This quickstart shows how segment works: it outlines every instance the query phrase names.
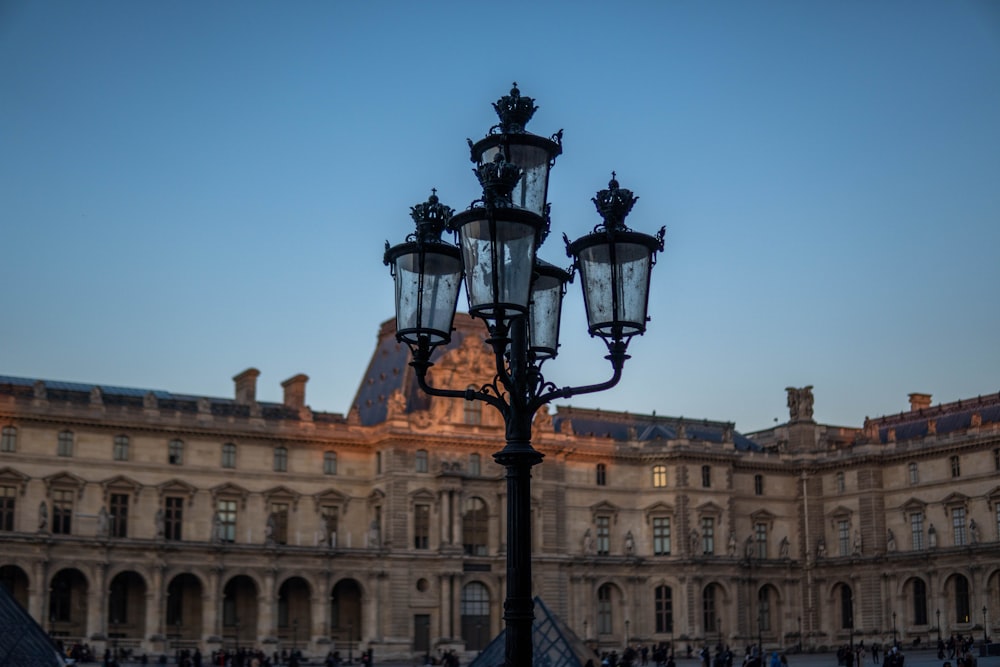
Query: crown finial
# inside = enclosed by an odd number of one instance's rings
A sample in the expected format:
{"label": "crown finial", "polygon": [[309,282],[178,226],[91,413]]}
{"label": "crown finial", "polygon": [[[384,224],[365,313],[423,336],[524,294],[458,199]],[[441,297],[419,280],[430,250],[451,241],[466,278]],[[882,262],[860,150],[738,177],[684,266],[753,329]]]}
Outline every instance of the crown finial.
{"label": "crown finial", "polygon": [[417,225],[416,238],[422,241],[440,241],[442,233],[454,212],[452,208],[442,204],[436,194],[436,188],[432,188],[431,194],[425,202],[411,206],[411,217]]}
{"label": "crown finial", "polygon": [[522,97],[515,81],[509,94],[500,98],[493,106],[500,120],[499,128],[502,133],[524,133],[526,125],[531,119],[538,107],[534,105],[534,99],[529,97]]}
{"label": "crown finial", "polygon": [[607,188],[598,192],[592,200],[603,219],[605,228],[609,230],[627,230],[624,221],[631,210],[638,198],[630,190],[621,188],[616,177],[616,172],[612,170],[612,175]]}

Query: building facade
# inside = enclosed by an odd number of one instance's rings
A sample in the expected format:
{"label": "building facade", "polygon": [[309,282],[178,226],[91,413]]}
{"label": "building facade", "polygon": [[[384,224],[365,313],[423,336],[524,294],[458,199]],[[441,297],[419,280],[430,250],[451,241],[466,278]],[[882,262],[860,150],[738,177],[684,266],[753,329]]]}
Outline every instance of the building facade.
{"label": "building facade", "polygon": [[[235,376],[234,397],[227,399],[0,376],[0,580],[47,630],[66,640],[134,647],[144,651],[245,646],[349,654],[372,648],[378,658],[403,658],[444,649],[476,651],[501,631],[505,580],[505,479],[491,457],[504,443],[500,415],[479,403],[426,397],[417,387],[391,321],[383,324],[372,360],[348,415],[312,411],[305,401],[306,375],[285,380],[283,403],[257,402],[254,368]],[[535,416],[535,445],[546,457],[533,472],[533,591],[594,647],[619,648],[627,641],[832,646],[849,640],[925,642],[953,632],[995,634],[1000,627],[1000,394],[932,407],[929,395],[911,393],[909,410],[852,428],[821,425],[812,420],[812,388],[788,388],[789,421],[766,431],[741,435],[731,423],[565,408]],[[435,385],[457,387],[479,386],[493,375],[480,324],[463,318],[431,371]]]}

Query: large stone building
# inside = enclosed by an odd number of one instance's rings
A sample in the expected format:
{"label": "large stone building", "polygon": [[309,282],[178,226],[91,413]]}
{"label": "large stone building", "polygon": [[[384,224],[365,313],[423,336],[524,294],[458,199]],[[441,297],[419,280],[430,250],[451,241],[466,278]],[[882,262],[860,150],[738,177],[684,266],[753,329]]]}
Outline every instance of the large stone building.
{"label": "large stone building", "polygon": [[[388,321],[349,415],[315,412],[306,405],[306,375],[286,380],[282,404],[257,401],[254,368],[235,376],[235,398],[227,399],[0,376],[0,580],[52,634],[102,647],[106,641],[153,651],[253,644],[274,649],[295,645],[309,652],[374,650],[377,657],[401,657],[441,648],[476,651],[501,630],[505,569],[505,488],[503,472],[490,456],[502,446],[503,426],[496,412],[475,402],[429,398],[419,391]],[[912,394],[909,410],[852,428],[825,426],[813,422],[811,388],[788,389],[790,421],[767,431],[740,435],[730,423],[565,408],[535,417],[535,445],[546,457],[533,473],[534,591],[580,635],[599,647],[620,647],[624,641],[763,641],[764,645],[832,646],[854,637],[927,641],[950,633],[995,632],[1000,626],[1000,394],[932,407],[929,395]],[[463,388],[491,378],[492,361],[477,323],[465,318],[432,370],[437,385]]]}

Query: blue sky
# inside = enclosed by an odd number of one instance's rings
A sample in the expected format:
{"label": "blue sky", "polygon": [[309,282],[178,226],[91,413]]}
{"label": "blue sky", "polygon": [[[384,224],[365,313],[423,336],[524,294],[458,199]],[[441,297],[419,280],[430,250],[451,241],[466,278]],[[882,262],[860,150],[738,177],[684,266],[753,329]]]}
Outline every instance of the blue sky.
{"label": "blue sky", "polygon": [[[383,321],[393,315],[391,279],[381,261],[384,241],[398,242],[412,230],[408,210],[436,187],[442,200],[460,211],[479,195],[464,140],[480,138],[496,120],[490,105],[516,82],[541,107],[528,128],[543,136],[564,128],[564,151],[552,174],[553,233],[540,255],[566,266],[560,236],[579,237],[599,222],[590,199],[616,169],[620,182],[640,196],[628,223],[645,232],[667,225],[667,246],[654,272],[649,333],[633,342],[623,384],[607,393],[573,399],[573,405],[733,421],[744,432],[787,418],[784,386],[814,385],[816,419],[846,425],[906,408],[906,393],[920,390],[943,402],[1000,390],[997,295],[1000,278],[1000,5],[994,2],[512,2],[14,2],[0,4],[0,305],[0,374],[230,396],[233,375],[252,365],[260,369],[259,398],[280,401],[280,382],[301,371],[311,376],[306,400],[317,410],[347,412]],[[573,284],[564,311],[562,352],[548,374],[559,385],[599,382],[607,375],[602,344],[586,336],[579,284]]]}

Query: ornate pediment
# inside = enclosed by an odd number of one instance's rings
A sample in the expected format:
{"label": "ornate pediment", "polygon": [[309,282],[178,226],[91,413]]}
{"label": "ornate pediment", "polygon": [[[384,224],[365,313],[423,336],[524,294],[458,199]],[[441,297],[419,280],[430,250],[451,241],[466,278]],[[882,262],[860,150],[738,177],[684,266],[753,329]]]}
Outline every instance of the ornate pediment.
{"label": "ornate pediment", "polygon": [[197,491],[196,487],[181,480],[175,478],[161,484],[157,488],[161,505],[165,496],[178,496],[187,497],[189,507],[193,502],[194,495]]}
{"label": "ornate pediment", "polygon": [[0,484],[14,486],[19,489],[21,495],[25,494],[27,483],[30,479],[30,477],[10,467],[5,467],[0,470]]}
{"label": "ornate pediment", "polygon": [[44,481],[46,488],[46,494],[50,496],[53,489],[57,488],[64,489],[73,489],[77,491],[77,497],[82,498],[83,492],[87,482],[82,478],[74,474],[67,472],[60,472],[45,478]]}
{"label": "ornate pediment", "polygon": [[383,504],[386,498],[386,494],[380,489],[377,488],[372,490],[367,499],[369,506],[374,506]]}
{"label": "ornate pediment", "polygon": [[940,503],[945,506],[951,507],[958,506],[967,506],[969,500],[968,496],[959,492],[954,492],[941,499]]}
{"label": "ornate pediment", "polygon": [[104,500],[106,503],[111,493],[130,493],[137,496],[141,493],[142,485],[136,481],[123,475],[118,475],[101,482]]}
{"label": "ornate pediment", "polygon": [[[723,508],[713,502],[709,501],[697,506],[696,510],[700,516],[721,516],[723,512]],[[765,510],[760,510],[759,512],[751,515],[752,519],[756,514],[769,515],[772,521],[774,516]]]}
{"label": "ornate pediment", "polygon": [[319,512],[321,507],[326,506],[337,506],[341,508],[341,514],[345,512],[350,501],[350,497],[334,489],[330,488],[313,496],[316,511]]}
{"label": "ornate pediment", "polygon": [[249,491],[241,486],[231,483],[225,483],[215,487],[211,490],[213,505],[217,504],[218,500],[223,499],[231,499],[236,498],[240,500],[242,510],[246,508],[247,499],[249,495]]}
{"label": "ornate pediment", "polygon": [[591,506],[592,520],[596,522],[596,518],[600,515],[610,515],[616,524],[620,509],[619,507],[607,501],[601,501]]}
{"label": "ornate pediment", "polygon": [[643,511],[647,524],[651,523],[653,517],[672,516],[674,512],[674,507],[668,504],[658,501],[646,507]]}
{"label": "ornate pediment", "polygon": [[435,503],[437,499],[437,495],[432,491],[424,486],[409,493],[409,496],[411,503],[421,502],[428,503]]}
{"label": "ornate pediment", "polygon": [[773,527],[776,517],[773,513],[765,509],[760,509],[750,514],[751,524],[765,524],[768,528],[769,532]]}
{"label": "ornate pediment", "polygon": [[273,502],[286,502],[291,504],[293,511],[297,511],[298,504],[301,494],[289,489],[283,485],[279,485],[263,492],[265,502],[269,505]]}
{"label": "ornate pediment", "polygon": [[925,511],[927,503],[919,498],[912,497],[901,505],[901,509],[905,515],[919,512],[922,513]]}

